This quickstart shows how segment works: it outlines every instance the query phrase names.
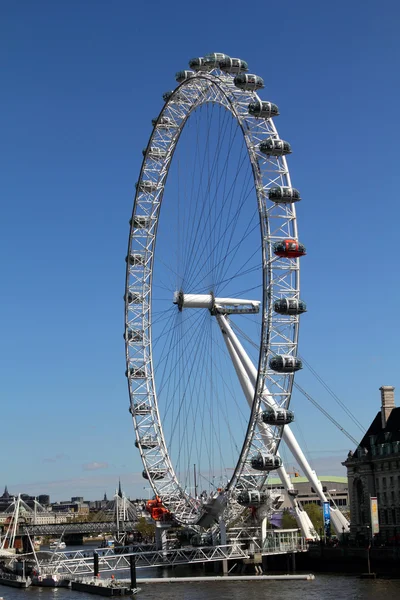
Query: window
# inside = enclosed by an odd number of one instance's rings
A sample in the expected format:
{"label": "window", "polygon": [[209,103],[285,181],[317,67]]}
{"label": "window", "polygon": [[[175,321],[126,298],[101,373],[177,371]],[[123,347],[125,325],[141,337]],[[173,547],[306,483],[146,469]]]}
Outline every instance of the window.
{"label": "window", "polygon": [[382,483],[384,490],[386,487],[386,477],[383,477],[382,479]]}

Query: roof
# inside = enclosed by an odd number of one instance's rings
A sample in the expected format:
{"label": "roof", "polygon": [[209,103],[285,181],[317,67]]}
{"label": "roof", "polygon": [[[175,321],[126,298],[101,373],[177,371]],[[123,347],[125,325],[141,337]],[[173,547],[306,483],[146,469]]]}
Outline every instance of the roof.
{"label": "roof", "polygon": [[[382,424],[381,411],[379,411],[359,444],[358,448],[364,448],[370,451],[371,445],[370,436],[375,435],[377,436],[375,444],[385,443],[387,441],[400,441],[400,407],[392,409],[391,413],[387,421],[385,428],[382,428]],[[390,440],[385,439],[385,433],[391,433]]]}
{"label": "roof", "polygon": [[[348,482],[347,477],[341,476],[319,476],[318,479],[322,482],[340,483],[347,484]],[[292,477],[291,480],[294,483],[306,483],[310,481],[305,477]],[[268,485],[281,484],[281,480],[278,478],[268,478]]]}

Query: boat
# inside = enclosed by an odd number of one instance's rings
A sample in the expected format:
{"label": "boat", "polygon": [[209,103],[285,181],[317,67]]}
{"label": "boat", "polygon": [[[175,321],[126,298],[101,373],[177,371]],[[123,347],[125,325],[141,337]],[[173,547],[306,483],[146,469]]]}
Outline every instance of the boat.
{"label": "boat", "polygon": [[113,539],[107,539],[103,540],[100,546],[102,548],[114,548],[115,546],[115,540]]}
{"label": "boat", "polygon": [[64,550],[66,547],[66,543],[60,540],[51,540],[49,544],[50,550]]}
{"label": "boat", "polygon": [[70,587],[70,580],[63,578],[63,576],[55,574],[48,574],[40,575],[36,574],[32,576],[32,584],[33,586],[57,588],[61,587],[68,588]]}
{"label": "boat", "polygon": [[2,571],[0,573],[0,584],[11,587],[20,588],[26,588],[31,585],[31,581],[30,577],[26,577],[21,575],[18,575],[13,573],[9,573]]}
{"label": "boat", "polygon": [[94,578],[90,579],[85,578],[85,579],[71,581],[71,590],[80,591],[93,594],[110,597],[111,596],[117,596],[134,595],[141,589],[137,588],[132,589],[121,582],[119,582],[112,578],[103,580]]}

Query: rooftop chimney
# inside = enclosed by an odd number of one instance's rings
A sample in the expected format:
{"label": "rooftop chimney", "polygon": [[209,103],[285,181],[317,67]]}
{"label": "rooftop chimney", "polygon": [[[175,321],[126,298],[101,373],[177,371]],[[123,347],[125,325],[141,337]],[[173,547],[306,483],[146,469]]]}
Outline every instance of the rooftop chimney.
{"label": "rooftop chimney", "polygon": [[394,398],[394,386],[380,386],[381,396],[381,407],[382,429],[386,428],[386,425],[392,411],[395,407]]}

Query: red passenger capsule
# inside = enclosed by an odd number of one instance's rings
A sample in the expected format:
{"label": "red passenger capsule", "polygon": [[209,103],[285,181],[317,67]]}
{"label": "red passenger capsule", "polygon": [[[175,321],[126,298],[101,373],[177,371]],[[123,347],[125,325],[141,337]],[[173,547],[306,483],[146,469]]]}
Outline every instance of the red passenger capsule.
{"label": "red passenger capsule", "polygon": [[297,241],[292,239],[286,239],[281,241],[276,242],[273,246],[273,251],[275,255],[284,258],[297,258],[302,256],[306,254],[306,248],[301,244]]}

